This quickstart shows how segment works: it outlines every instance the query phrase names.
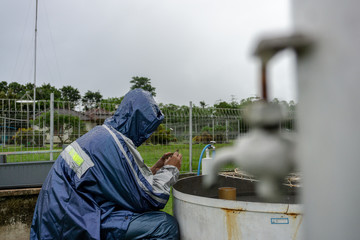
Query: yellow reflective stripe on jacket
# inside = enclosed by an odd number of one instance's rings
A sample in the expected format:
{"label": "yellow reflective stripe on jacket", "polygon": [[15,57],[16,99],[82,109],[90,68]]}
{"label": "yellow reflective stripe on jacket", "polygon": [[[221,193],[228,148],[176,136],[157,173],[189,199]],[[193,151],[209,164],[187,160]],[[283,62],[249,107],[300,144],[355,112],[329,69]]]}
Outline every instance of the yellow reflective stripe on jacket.
{"label": "yellow reflective stripe on jacket", "polygon": [[65,149],[61,154],[61,156],[72,170],[74,171],[79,178],[86,172],[89,168],[94,166],[94,164],[91,159],[79,145],[76,141],[75,141],[65,148]]}
{"label": "yellow reflective stripe on jacket", "polygon": [[81,165],[84,161],[80,156],[80,155],[76,153],[75,149],[74,149],[70,146],[71,148],[69,152],[70,155],[75,163],[79,166],[81,166]]}

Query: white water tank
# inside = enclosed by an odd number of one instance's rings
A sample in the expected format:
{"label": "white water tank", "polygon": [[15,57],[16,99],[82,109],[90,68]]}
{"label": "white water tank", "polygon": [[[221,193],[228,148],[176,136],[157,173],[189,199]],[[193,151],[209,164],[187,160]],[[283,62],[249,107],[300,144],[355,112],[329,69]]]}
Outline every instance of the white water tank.
{"label": "white water tank", "polygon": [[[173,188],[173,207],[174,215],[178,221],[182,240],[196,240],[200,239],[209,240],[222,240],[267,239],[302,239],[302,205],[298,204],[296,194],[295,188],[288,188],[284,186],[285,195],[277,202],[265,202],[261,199],[255,196],[254,182],[243,180],[236,178],[220,176],[217,185],[209,190],[202,187],[202,176],[195,176],[182,179],[177,182]],[[219,187],[235,187],[237,190],[237,200],[224,200],[217,197]]]}

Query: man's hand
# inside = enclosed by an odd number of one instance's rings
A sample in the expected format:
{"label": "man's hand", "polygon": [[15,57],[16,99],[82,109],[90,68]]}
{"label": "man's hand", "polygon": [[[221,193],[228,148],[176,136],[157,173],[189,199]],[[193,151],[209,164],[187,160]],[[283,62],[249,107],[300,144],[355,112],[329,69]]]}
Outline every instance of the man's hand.
{"label": "man's hand", "polygon": [[163,167],[166,160],[174,154],[170,152],[168,152],[164,154],[150,169],[152,172],[154,176],[158,170]]}
{"label": "man's hand", "polygon": [[182,155],[180,154],[176,151],[172,156],[165,161],[164,165],[172,165],[178,168],[179,172],[180,171],[182,159]]}

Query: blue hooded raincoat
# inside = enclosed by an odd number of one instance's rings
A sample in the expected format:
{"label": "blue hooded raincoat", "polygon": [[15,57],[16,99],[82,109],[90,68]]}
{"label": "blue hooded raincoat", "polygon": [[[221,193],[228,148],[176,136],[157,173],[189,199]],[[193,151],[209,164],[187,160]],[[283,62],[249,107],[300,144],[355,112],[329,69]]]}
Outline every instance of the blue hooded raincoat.
{"label": "blue hooded raincoat", "polygon": [[44,183],[40,192],[34,214],[31,228],[30,239],[34,240],[45,239],[123,239],[132,218],[138,214],[163,208],[168,200],[171,185],[176,182],[179,172],[175,166],[166,165],[153,175],[150,170],[144,163],[136,147],[140,146],[157,128],[162,121],[164,117],[150,94],[140,89],[135,89],[127,94],[113,116],[107,119],[102,126],[97,126],[71,144],[63,151],[55,162]]}

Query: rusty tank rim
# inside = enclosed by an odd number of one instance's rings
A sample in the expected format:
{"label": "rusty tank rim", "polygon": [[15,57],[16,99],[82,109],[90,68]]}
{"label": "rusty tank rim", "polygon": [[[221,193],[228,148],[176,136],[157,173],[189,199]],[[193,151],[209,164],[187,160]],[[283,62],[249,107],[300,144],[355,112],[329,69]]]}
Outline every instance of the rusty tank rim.
{"label": "rusty tank rim", "polygon": [[[290,201],[286,194],[283,199],[278,202],[273,202],[271,203],[263,201],[258,201],[255,196],[253,200],[250,195],[255,193],[254,189],[255,183],[251,181],[231,177],[219,176],[218,184],[210,189],[204,189],[202,186],[202,176],[195,176],[181,179],[173,186],[173,195],[175,199],[199,205],[210,207],[240,211],[262,212],[269,213],[298,214],[303,214],[303,206],[292,198]],[[235,187],[238,189],[239,200],[228,200],[218,199],[216,196],[217,188],[226,186]],[[249,202],[246,198],[242,200],[241,194],[251,197]],[[293,195],[294,189],[288,189],[289,195]]]}

